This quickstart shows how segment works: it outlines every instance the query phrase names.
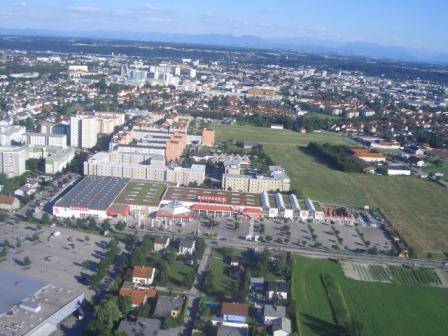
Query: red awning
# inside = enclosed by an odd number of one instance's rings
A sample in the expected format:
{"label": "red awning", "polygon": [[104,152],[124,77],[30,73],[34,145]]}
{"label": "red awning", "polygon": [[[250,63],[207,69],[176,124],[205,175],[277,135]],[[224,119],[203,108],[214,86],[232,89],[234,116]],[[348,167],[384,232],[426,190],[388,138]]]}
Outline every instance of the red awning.
{"label": "red awning", "polygon": [[243,210],[243,214],[251,215],[255,215],[260,216],[263,214],[261,209],[255,208],[246,208]]}
{"label": "red awning", "polygon": [[231,206],[217,205],[206,204],[200,203],[202,204],[195,204],[192,206],[192,210],[195,211],[212,211],[229,212],[233,212],[233,208]]}
{"label": "red awning", "polygon": [[128,215],[130,210],[130,206],[129,205],[113,204],[108,210],[107,208],[106,214],[112,216],[123,216]]}

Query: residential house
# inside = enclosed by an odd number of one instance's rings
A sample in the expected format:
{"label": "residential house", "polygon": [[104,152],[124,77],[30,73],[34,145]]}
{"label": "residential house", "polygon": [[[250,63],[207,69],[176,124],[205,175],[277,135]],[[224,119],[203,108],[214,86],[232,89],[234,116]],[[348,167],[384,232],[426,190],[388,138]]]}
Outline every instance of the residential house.
{"label": "residential house", "polygon": [[122,332],[129,336],[158,336],[161,326],[161,321],[157,319],[149,318],[138,317],[136,321],[127,321],[125,320],[121,321],[117,332]]}
{"label": "residential house", "polygon": [[15,197],[3,195],[0,195],[0,210],[6,210],[10,211],[12,210],[16,210],[20,208],[20,201]]}
{"label": "residential house", "polygon": [[183,297],[177,296],[178,297],[159,296],[154,310],[153,317],[160,318],[164,318],[168,317],[177,318],[181,312],[184,301]]}
{"label": "residential house", "polygon": [[286,307],[282,306],[274,305],[265,305],[264,308],[264,323],[267,324],[271,324],[273,320],[280,319],[286,317]]}
{"label": "residential house", "polygon": [[179,241],[178,252],[179,254],[186,255],[192,255],[195,251],[195,249],[196,241],[186,238],[181,238]]}
{"label": "residential house", "polygon": [[224,323],[228,323],[245,324],[247,320],[249,308],[250,307],[246,304],[232,303],[228,302],[224,302],[223,304],[222,302],[221,312],[223,317],[223,321]]}
{"label": "residential house", "polygon": [[157,297],[157,292],[154,288],[138,289],[132,288],[132,284],[125,283],[119,292],[119,296],[127,296],[131,297],[132,307],[137,307],[141,305],[146,304],[148,300],[153,299]]}
{"label": "residential house", "polygon": [[141,286],[148,286],[153,284],[155,275],[156,269],[152,267],[142,266],[134,266],[133,270],[132,281],[134,285]]}
{"label": "residential house", "polygon": [[287,300],[288,296],[289,289],[288,282],[285,280],[277,280],[275,281],[271,281],[267,283],[267,295],[269,299],[279,298]]}
{"label": "residential house", "polygon": [[251,291],[260,293],[264,292],[265,289],[265,285],[264,278],[251,278],[251,283],[250,287]]}
{"label": "residential house", "polygon": [[161,251],[168,247],[170,242],[170,238],[165,236],[156,236],[154,242],[154,251],[159,252],[157,251]]}
{"label": "residential house", "polygon": [[291,333],[291,320],[287,318],[280,318],[282,319],[277,319],[273,321],[271,327],[273,336],[289,336]]}
{"label": "residential house", "polygon": [[231,326],[220,325],[218,328],[216,336],[247,336],[248,334],[248,329],[246,328],[231,327]]}

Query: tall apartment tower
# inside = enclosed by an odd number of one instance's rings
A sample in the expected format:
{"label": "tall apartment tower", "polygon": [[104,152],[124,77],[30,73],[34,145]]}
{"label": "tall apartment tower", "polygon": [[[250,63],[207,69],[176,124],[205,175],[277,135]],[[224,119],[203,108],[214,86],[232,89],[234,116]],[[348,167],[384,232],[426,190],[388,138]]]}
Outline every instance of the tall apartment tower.
{"label": "tall apartment tower", "polygon": [[0,146],[0,173],[5,175],[9,178],[22,175],[25,171],[25,162],[28,157],[27,147],[25,146],[20,147],[16,146]]}
{"label": "tall apartment tower", "polygon": [[95,146],[97,142],[97,138],[98,134],[97,126],[96,117],[92,116],[86,116],[78,115],[70,118],[70,134],[71,146],[76,147],[87,148],[91,148]]}

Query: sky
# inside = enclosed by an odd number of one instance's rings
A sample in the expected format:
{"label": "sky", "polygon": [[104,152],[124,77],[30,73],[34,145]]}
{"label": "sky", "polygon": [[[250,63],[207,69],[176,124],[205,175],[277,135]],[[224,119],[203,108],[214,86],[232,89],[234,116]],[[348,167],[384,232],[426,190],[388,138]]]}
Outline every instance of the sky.
{"label": "sky", "polygon": [[252,35],[266,38],[305,37],[343,42],[355,41],[376,43],[388,46],[401,46],[413,49],[437,52],[448,52],[448,0],[206,0],[28,0],[1,0],[0,9],[0,28],[21,28],[46,29],[60,31],[84,31],[93,30],[201,34],[215,34]]}

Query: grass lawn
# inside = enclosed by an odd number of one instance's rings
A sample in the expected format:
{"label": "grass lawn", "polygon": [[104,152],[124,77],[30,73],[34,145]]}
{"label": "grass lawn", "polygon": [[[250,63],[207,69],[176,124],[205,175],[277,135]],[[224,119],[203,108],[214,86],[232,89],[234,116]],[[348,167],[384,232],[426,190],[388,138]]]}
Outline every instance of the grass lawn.
{"label": "grass lawn", "polygon": [[428,173],[442,173],[445,175],[441,178],[443,179],[447,181],[448,181],[448,159],[445,159],[441,165],[438,165],[434,163],[430,163],[425,167],[422,169]]}
{"label": "grass lawn", "polygon": [[431,251],[436,253],[442,251],[448,251],[448,189],[431,182],[413,177],[400,176],[392,177],[381,176],[359,175],[357,178],[359,184],[367,194],[375,200],[376,205],[380,208],[382,212],[397,229],[406,241],[410,243],[421,254],[425,252]]}
{"label": "grass lawn", "polygon": [[[212,292],[219,296],[230,296],[238,290],[239,286],[239,281],[230,277],[228,271],[230,267],[224,260],[224,255],[215,249],[211,257],[210,268],[209,272],[211,273],[212,279]],[[237,251],[236,249],[231,251]]]}
{"label": "grass lawn", "polygon": [[292,296],[296,303],[302,335],[337,335],[339,329],[334,320],[325,288],[321,280],[321,274],[329,274],[335,279],[342,295],[350,317],[362,324],[362,335],[445,335],[448,327],[448,311],[445,306],[448,301],[448,289],[409,285],[377,283],[351,280],[345,277],[337,263],[330,261],[296,257],[292,277]]}
{"label": "grass lawn", "polygon": [[292,181],[291,185],[299,194],[319,201],[330,202],[356,207],[361,207],[365,205],[380,209],[390,222],[394,224],[407,242],[421,254],[430,251],[437,254],[448,250],[448,190],[432,182],[426,181],[413,177],[391,177],[346,173],[328,167],[309,155],[300,150],[312,141],[323,143],[325,142],[350,145],[349,140],[333,134],[321,133],[300,134],[287,130],[275,130],[266,128],[229,126],[215,126],[218,140],[231,139],[256,142],[263,145],[266,152],[276,164],[280,164],[286,169]]}

